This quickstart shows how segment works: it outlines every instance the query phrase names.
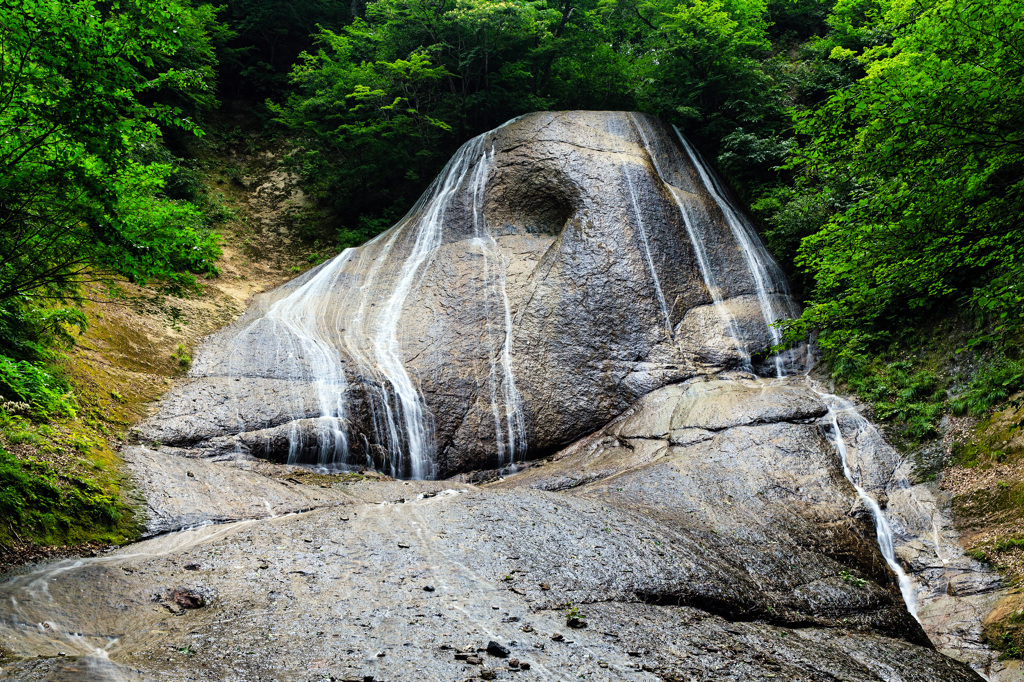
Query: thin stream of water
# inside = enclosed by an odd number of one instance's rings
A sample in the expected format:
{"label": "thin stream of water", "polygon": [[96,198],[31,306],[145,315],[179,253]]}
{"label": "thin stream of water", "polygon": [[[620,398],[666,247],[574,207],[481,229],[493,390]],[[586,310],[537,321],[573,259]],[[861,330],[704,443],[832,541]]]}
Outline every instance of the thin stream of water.
{"label": "thin stream of water", "polygon": [[[737,244],[742,252],[755,286],[756,295],[764,321],[774,345],[781,343],[782,337],[780,330],[773,326],[778,321],[792,317],[795,312],[786,278],[777,264],[767,251],[750,222],[727,198],[727,193],[717,179],[714,172],[704,161],[700,154],[686,139],[675,125],[675,131],[686,153],[696,169],[705,188],[718,206]],[[781,353],[777,353],[774,357],[777,378],[787,374],[786,361],[793,362],[792,351],[787,351],[785,362]],[[785,306],[778,306],[779,299],[786,302]]]}
{"label": "thin stream of water", "polygon": [[[499,467],[510,464],[525,456],[526,446],[525,421],[523,417],[522,400],[513,376],[511,351],[513,330],[511,308],[507,292],[507,260],[502,254],[494,237],[488,229],[483,209],[486,198],[486,185],[494,155],[494,148],[481,153],[474,176],[473,185],[473,244],[480,249],[483,263],[485,326],[491,357],[488,376],[488,387],[494,424]],[[494,333],[491,312],[494,299],[500,299],[501,317],[501,333]]]}
{"label": "thin stream of water", "polygon": [[630,113],[629,117],[638,134],[658,177],[668,190],[680,212],[692,248],[696,257],[699,270],[708,293],[711,297],[715,310],[726,326],[728,334],[736,341],[743,353],[745,369],[752,370],[749,350],[737,327],[735,319],[724,304],[723,289],[719,284],[705,246],[708,237],[702,231],[698,236],[697,221],[691,214],[689,203],[680,194],[680,190],[667,180],[658,157],[652,148],[646,121]]}
{"label": "thin stream of water", "polygon": [[851,403],[832,394],[818,392],[828,405],[827,419],[831,422],[833,443],[840,456],[845,477],[854,487],[859,497],[869,509],[875,524],[876,535],[879,547],[884,559],[897,578],[900,591],[909,613],[918,621],[916,589],[912,581],[898,561],[895,555],[894,536],[887,516],[878,503],[861,485],[860,476],[855,474],[851,467],[849,453],[845,439],[840,428],[837,413],[842,413],[847,417],[858,421],[863,419]]}

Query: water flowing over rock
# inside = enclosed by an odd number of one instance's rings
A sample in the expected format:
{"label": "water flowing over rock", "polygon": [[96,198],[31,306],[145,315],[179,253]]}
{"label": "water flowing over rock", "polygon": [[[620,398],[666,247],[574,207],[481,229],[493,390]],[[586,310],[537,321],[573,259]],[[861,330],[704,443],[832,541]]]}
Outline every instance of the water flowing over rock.
{"label": "water flowing over rock", "polygon": [[663,385],[732,366],[782,374],[792,355],[752,361],[779,339],[771,323],[795,313],[784,278],[720,182],[678,131],[644,115],[606,112],[531,113],[465,143],[407,216],[390,230],[259,299],[239,322],[213,337],[199,353],[190,382],[176,392],[142,431],[146,439],[221,454],[240,451],[282,461],[373,467],[404,478],[431,478],[518,461],[527,453],[551,452],[600,427],[647,393]]}
{"label": "water flowing over rock", "polygon": [[[123,452],[147,505],[147,541],[109,555],[37,568],[0,585],[0,642],[17,661],[0,668],[0,679],[464,679],[725,680],[978,681],[975,668],[1009,680],[979,639],[980,613],[991,604],[999,583],[958,549],[933,487],[911,484],[908,467],[855,407],[806,376],[799,351],[765,356],[780,337],[771,322],[798,313],[778,268],[723,185],[679,132],[638,113],[564,112],[524,116],[465,144],[407,217],[390,231],[258,299],[240,321],[209,339],[190,377],[139,431],[144,441]],[[415,481],[321,472],[363,466]],[[268,463],[266,459],[324,466],[316,471]],[[536,460],[515,474],[507,464],[524,458]]]}

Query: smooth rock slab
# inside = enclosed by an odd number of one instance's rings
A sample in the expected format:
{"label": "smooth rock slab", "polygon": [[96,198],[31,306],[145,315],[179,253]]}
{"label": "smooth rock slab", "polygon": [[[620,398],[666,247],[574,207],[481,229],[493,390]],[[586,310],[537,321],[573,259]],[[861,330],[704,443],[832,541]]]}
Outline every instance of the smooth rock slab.
{"label": "smooth rock slab", "polygon": [[[969,668],[939,654],[905,608],[893,577],[879,553],[871,522],[854,513],[855,492],[844,477],[826,431],[825,405],[804,381],[734,377],[663,388],[599,432],[545,463],[485,487],[432,482],[361,481],[330,486],[285,485],[262,474],[273,465],[185,459],[168,451],[136,453],[157,474],[166,466],[204,466],[191,477],[153,475],[141,481],[157,524],[185,524],[190,510],[224,518],[257,501],[261,478],[281,509],[310,500],[322,506],[311,511],[167,534],[103,557],[47,566],[0,586],[0,643],[20,660],[1,666],[0,679],[111,679],[168,679],[173,680],[355,678],[372,675],[377,680],[462,680],[486,672],[496,678],[627,680],[887,680],[956,682],[981,679]],[[203,608],[175,609],[168,602],[178,589],[200,596]],[[520,671],[486,652],[491,640],[508,649]],[[188,505],[169,501],[175,490],[188,490]]]}

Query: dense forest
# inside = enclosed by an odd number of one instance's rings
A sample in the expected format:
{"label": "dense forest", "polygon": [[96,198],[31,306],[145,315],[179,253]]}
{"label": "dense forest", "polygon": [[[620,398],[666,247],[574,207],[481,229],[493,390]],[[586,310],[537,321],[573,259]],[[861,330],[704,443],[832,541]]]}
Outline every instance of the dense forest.
{"label": "dense forest", "polygon": [[[0,9],[0,385],[3,424],[75,418],[77,401],[58,360],[87,321],[76,303],[98,288],[116,297],[118,282],[155,283],[166,290],[197,293],[217,272],[219,213],[197,180],[193,160],[212,139],[234,136],[292,141],[284,163],[300,175],[314,203],[303,236],[338,249],[364,242],[400,217],[462,141],[524,112],[549,109],[622,109],[648,112],[680,127],[731,181],[806,305],[802,318],[782,322],[792,341],[814,335],[831,375],[868,402],[910,450],[936,436],[942,414],[986,415],[1024,389],[1024,362],[1018,353],[1024,304],[1024,14],[1015,0],[369,0],[229,0],[218,6],[191,0],[5,0]],[[67,495],[0,450],[0,516],[18,519]],[[74,498],[101,523],[117,511],[99,493],[83,490]],[[251,122],[241,133],[222,124],[220,110],[230,104],[252,111]]]}

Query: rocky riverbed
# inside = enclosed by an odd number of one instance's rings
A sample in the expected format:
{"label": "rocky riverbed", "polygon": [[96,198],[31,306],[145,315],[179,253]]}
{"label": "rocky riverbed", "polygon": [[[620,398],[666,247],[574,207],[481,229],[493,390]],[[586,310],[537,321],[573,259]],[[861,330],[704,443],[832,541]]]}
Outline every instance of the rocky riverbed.
{"label": "rocky riverbed", "polygon": [[[976,672],[933,649],[925,630],[910,616],[831,443],[826,406],[805,379],[766,380],[739,375],[666,387],[652,394],[612,424],[544,462],[486,485],[306,475],[247,458],[217,462],[139,447],[128,453],[149,502],[152,539],[99,558],[57,563],[25,574],[4,585],[2,646],[13,658],[1,666],[0,679],[349,680],[582,679],[607,680],[978,680]],[[201,522],[217,524],[168,533]]]}

